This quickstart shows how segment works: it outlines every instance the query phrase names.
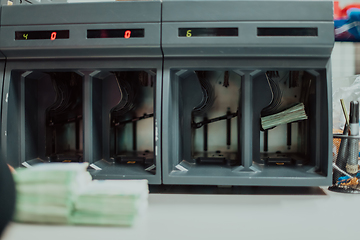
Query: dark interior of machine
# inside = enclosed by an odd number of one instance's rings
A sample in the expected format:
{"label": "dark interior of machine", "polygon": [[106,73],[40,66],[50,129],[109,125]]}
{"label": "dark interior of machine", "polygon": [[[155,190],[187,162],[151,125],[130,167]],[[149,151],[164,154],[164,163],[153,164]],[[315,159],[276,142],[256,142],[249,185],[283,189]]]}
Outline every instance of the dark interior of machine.
{"label": "dark interior of machine", "polygon": [[[94,88],[92,94],[86,93],[84,75],[81,71],[54,71],[34,70],[32,71],[13,71],[11,76],[10,93],[21,97],[17,100],[9,100],[11,106],[16,103],[26,117],[22,120],[25,127],[25,150],[25,160],[30,161],[36,159],[47,162],[79,162],[86,161],[95,162],[102,159],[116,164],[129,165],[140,165],[145,168],[154,163],[154,95],[156,75],[154,70],[138,71],[93,71],[101,72],[91,79]],[[88,121],[92,121],[94,128],[91,134],[94,139],[94,148],[99,150],[98,159],[84,159],[84,138],[91,136],[84,133],[84,125]],[[85,108],[90,109],[92,104],[92,119],[85,117]],[[83,100],[90,95],[92,99]]]}
{"label": "dark interior of machine", "polygon": [[225,164],[231,166],[240,164],[237,152],[237,141],[236,137],[237,127],[237,120],[239,113],[238,109],[240,98],[241,79],[240,76],[230,71],[219,72],[201,71],[195,71],[197,77],[201,87],[203,97],[200,103],[193,109],[192,114],[193,148],[193,158],[197,164]]}
{"label": "dark interior of machine", "polygon": [[[180,132],[181,159],[198,166],[212,165],[223,167],[241,166],[243,162],[241,145],[242,141],[252,141],[252,164],[262,168],[308,166],[317,170],[326,168],[317,154],[315,141],[321,133],[316,128],[320,121],[317,116],[327,116],[326,112],[318,115],[320,111],[327,111],[319,108],[321,99],[326,99],[326,93],[321,88],[322,80],[326,75],[324,70],[303,70],[260,71],[252,78],[253,90],[253,134],[247,139],[241,138],[243,120],[241,108],[242,102],[244,76],[238,70],[222,70],[218,71],[190,70],[177,83],[172,82],[172,91],[178,92]],[[25,161],[38,160],[48,162],[75,162],[88,161],[92,163],[99,161],[105,161],[112,165],[124,166],[155,170],[154,153],[154,117],[156,74],[154,70],[124,71],[95,71],[91,79],[92,90],[85,90],[84,74],[79,71],[53,71],[36,70],[32,71],[13,71],[10,87],[10,96],[21,96],[21,98],[11,97],[9,101],[10,106],[18,106],[26,117],[20,119],[25,129]],[[261,122],[262,118],[281,113],[299,103],[303,104],[306,119],[291,121],[264,129]],[[92,138],[93,159],[84,159],[84,140],[87,136]],[[84,127],[87,121],[92,121],[92,129],[85,134]],[[92,111],[84,117],[86,106]]]}
{"label": "dark interior of machine", "polygon": [[[145,166],[149,166],[154,163],[153,140],[154,95],[155,81],[155,74],[151,71],[138,71],[134,72],[114,72],[114,74],[120,94],[120,98],[116,105],[110,110],[111,126],[110,154],[116,163],[123,164],[137,164]],[[147,126],[144,126],[143,122],[147,123]]]}
{"label": "dark interior of machine", "polygon": [[[81,76],[72,72],[51,72],[46,74],[50,77],[54,93],[47,95],[41,92],[39,95],[47,98],[47,102],[52,104],[45,109],[46,139],[46,155],[51,162],[61,162],[65,161],[74,162],[79,162],[83,161],[83,150],[81,141],[82,137],[83,121],[83,108],[82,104],[83,82]],[[53,102],[51,102],[51,98],[55,95]],[[51,93],[49,90],[47,93]]]}
{"label": "dark interior of machine", "polygon": [[[310,144],[311,132],[309,124],[314,121],[314,117],[311,113],[316,105],[314,97],[316,82],[314,76],[307,72],[303,71],[289,71],[285,72],[271,71],[266,71],[266,76],[273,94],[273,98],[270,104],[261,111],[261,118],[280,113],[299,103],[303,104],[307,119],[303,120],[293,121],[275,126],[268,129],[261,129],[261,156],[260,160],[255,162],[266,165],[282,166],[287,165],[296,165],[298,166],[310,164],[311,155],[309,153],[311,148]],[[270,137],[277,131],[281,132],[282,136],[273,138]],[[271,139],[276,139],[278,143],[277,147],[270,143]],[[309,102],[309,98],[314,101]]]}
{"label": "dark interior of machine", "polygon": [[[280,71],[263,71],[254,78],[254,86],[253,90],[254,100],[253,136],[247,140],[253,142],[253,164],[263,169],[267,168],[292,166],[296,167],[322,165],[316,161],[314,146],[317,102],[326,95],[316,98],[316,85],[320,86],[321,80],[315,76],[318,72],[314,71],[282,70]],[[201,165],[216,165],[224,167],[228,167],[241,165],[241,141],[246,140],[239,137],[242,122],[241,109],[241,82],[244,78],[235,71],[194,71],[187,78],[199,83],[191,83],[196,92],[190,94],[189,103],[185,99],[180,100],[184,111],[191,111],[191,147],[187,143],[189,138],[185,133],[188,126],[185,122],[182,126],[184,132],[182,147],[184,151],[191,152],[191,156],[188,161],[192,164]],[[287,123],[283,123],[266,129],[262,127],[261,118],[276,115],[301,103],[307,119],[296,120],[297,115],[291,115],[294,120]],[[268,104],[261,106],[262,102],[255,98],[269,98]],[[184,77],[182,87],[190,87]],[[319,70],[321,77],[325,76],[324,70]],[[263,87],[259,88],[256,82],[262,82]],[[282,117],[291,116],[286,111]],[[185,153],[183,158],[190,156]],[[262,109],[257,113],[257,108]]]}

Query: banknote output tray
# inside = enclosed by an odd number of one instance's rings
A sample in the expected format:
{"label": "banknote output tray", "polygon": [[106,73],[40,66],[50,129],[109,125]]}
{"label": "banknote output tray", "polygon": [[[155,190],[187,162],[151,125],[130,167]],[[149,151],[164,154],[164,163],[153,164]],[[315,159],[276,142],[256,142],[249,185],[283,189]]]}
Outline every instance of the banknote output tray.
{"label": "banknote output tray", "polygon": [[[84,90],[82,72],[72,71],[54,72],[53,71],[13,71],[9,83],[9,95],[14,95],[18,99],[9,98],[8,101],[12,108],[23,108],[24,117],[20,120],[24,130],[25,140],[32,139],[31,144],[25,154],[25,161],[31,160],[34,153],[38,158],[45,162],[83,162],[84,129],[83,110],[83,94]],[[134,162],[153,163],[152,128],[145,129],[148,125],[152,126],[153,118],[153,107],[155,72],[150,71],[116,71],[108,72],[104,71],[93,76],[93,85],[102,90],[103,94],[94,95],[92,100],[96,103],[102,103],[102,107],[91,109],[97,114],[111,117],[103,125],[106,129],[110,154],[108,161],[123,162],[131,158]],[[122,75],[127,76],[131,79],[133,87],[119,79]],[[102,77],[107,76],[101,80],[97,79],[97,75]],[[136,106],[142,109],[136,111]],[[138,149],[139,143],[142,149]]]}

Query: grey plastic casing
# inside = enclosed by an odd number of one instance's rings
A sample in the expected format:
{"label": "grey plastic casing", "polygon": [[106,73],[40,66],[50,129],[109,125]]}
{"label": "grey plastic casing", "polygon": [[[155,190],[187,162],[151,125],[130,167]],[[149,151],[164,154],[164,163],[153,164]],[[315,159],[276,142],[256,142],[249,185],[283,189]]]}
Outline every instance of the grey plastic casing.
{"label": "grey plastic casing", "polygon": [[[3,81],[5,68],[5,57],[1,52],[0,50],[0,97],[2,98],[3,85]],[[2,6],[0,6],[0,27],[1,25],[1,12]],[[0,104],[0,115],[2,111],[2,106]],[[1,144],[1,137],[0,139],[0,146]],[[0,43],[1,45],[1,41]]]}
{"label": "grey plastic casing", "polygon": [[[60,4],[47,4],[4,6],[2,13],[2,29],[1,38],[3,42],[1,49],[8,58],[37,58],[52,57],[56,58],[65,57],[125,57],[129,56],[136,57],[161,57],[160,42],[160,13],[161,5],[160,1],[132,1],[130,2],[82,3]],[[106,28],[145,28],[145,38],[140,38],[126,39],[107,38],[109,39],[87,39],[87,29],[103,29]],[[58,39],[55,41],[44,40],[20,41],[14,41],[15,31],[33,31],[50,30],[70,30],[70,39]]]}
{"label": "grey plastic casing", "polygon": [[[196,56],[221,56],[225,57],[237,56],[251,57],[260,56],[269,57],[273,56],[323,57],[329,57],[334,43],[333,7],[330,1],[263,1],[259,0],[249,1],[242,0],[234,1],[204,0],[186,0],[182,1],[170,0],[163,0],[162,31],[162,46],[165,58],[175,56],[179,57]],[[178,37],[178,29],[188,27],[239,27],[239,37],[205,38],[184,38]],[[257,27],[318,27],[318,37],[257,37]]]}
{"label": "grey plastic casing", "polygon": [[[332,165],[332,105],[330,56],[334,42],[333,7],[331,1],[234,1],[204,0],[190,1],[164,0],[162,11],[162,47],[164,54],[163,88],[163,129],[167,129],[163,133],[163,184],[231,185],[297,186],[312,186],[331,185]],[[241,117],[240,126],[238,130],[241,165],[232,167],[206,166],[199,166],[189,163],[181,165],[187,153],[183,152],[182,145],[187,144],[177,137],[183,135],[182,120],[183,111],[179,108],[180,94],[177,89],[190,72],[195,70],[230,70],[241,76],[241,96],[239,109]],[[263,96],[257,78],[267,70],[304,70],[313,76],[316,82],[314,103],[310,113],[311,144],[309,157],[313,160],[312,167],[292,168],[281,167],[263,168],[252,161],[260,155],[258,118],[255,114]],[[178,37],[178,28],[239,28],[239,37]],[[306,27],[318,29],[318,36],[279,36],[265,37],[257,36],[257,27]]]}
{"label": "grey plastic casing", "polygon": [[[25,109],[25,102],[34,95],[28,94],[25,85],[25,79],[36,79],[36,75],[32,71],[38,72],[55,71],[74,71],[83,77],[83,99],[84,139],[83,156],[84,160],[103,169],[109,165],[103,158],[109,158],[107,148],[109,135],[103,131],[104,122],[109,114],[103,112],[102,107],[98,105],[107,93],[102,90],[103,71],[122,71],[155,70],[156,76],[154,95],[154,125],[148,128],[153,128],[155,161],[157,167],[156,174],[150,174],[142,169],[122,167],[110,168],[106,171],[93,169],[91,173],[95,179],[148,179],[150,184],[161,184],[161,141],[160,128],[161,124],[162,54],[160,47],[161,1],[132,1],[125,2],[50,4],[4,6],[1,19],[3,23],[0,34],[1,45],[0,50],[6,55],[7,63],[4,83],[3,108],[1,130],[1,156],[14,166],[29,165],[39,162],[37,145],[40,138],[36,138],[37,121],[32,119],[25,119],[25,111],[37,111],[36,106]],[[144,38],[115,38],[87,39],[87,29],[123,29],[144,28],[145,34]],[[43,30],[70,30],[69,39],[43,40],[14,40],[16,31],[40,31]],[[16,80],[12,79],[12,73],[22,73]]]}

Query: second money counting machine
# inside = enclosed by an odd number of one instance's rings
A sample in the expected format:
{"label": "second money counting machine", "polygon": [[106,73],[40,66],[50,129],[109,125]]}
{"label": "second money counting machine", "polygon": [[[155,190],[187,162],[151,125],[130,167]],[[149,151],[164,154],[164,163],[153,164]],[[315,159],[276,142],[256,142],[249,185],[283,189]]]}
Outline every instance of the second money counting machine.
{"label": "second money counting machine", "polygon": [[163,184],[242,185],[303,186],[331,185],[332,162],[331,83],[330,57],[334,41],[332,2],[328,1],[188,1],[164,0],[162,22],[162,46],[164,54],[163,101],[163,141]]}

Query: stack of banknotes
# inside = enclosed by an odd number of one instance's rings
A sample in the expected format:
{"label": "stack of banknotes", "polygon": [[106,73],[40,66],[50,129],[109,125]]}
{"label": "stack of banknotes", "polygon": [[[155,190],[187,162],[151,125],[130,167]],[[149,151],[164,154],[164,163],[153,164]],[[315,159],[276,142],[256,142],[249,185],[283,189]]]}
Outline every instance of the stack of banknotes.
{"label": "stack of banknotes", "polygon": [[293,122],[307,119],[307,116],[304,108],[304,104],[302,103],[298,103],[298,104],[283,111],[275,114],[264,117],[261,118],[261,122],[263,130],[269,129],[276,126]]}
{"label": "stack of banknotes", "polygon": [[139,214],[145,211],[147,207],[148,197],[148,184],[147,180],[96,180],[92,181],[90,175],[86,170],[88,163],[49,163],[45,164],[39,164],[30,168],[24,169],[18,169],[14,176],[16,184],[17,196],[17,201],[14,221],[23,222],[55,224],[109,225],[131,226]]}
{"label": "stack of banknotes", "polygon": [[14,174],[17,195],[16,199],[16,209],[14,219],[15,221],[26,222],[49,223],[67,224],[70,220],[72,214],[74,201],[78,192],[87,186],[91,180],[90,174],[86,171],[87,163],[50,163],[48,164],[39,164],[33,167],[24,169],[17,169],[17,173]]}
{"label": "stack of banknotes", "polygon": [[90,183],[88,187],[79,194],[75,202],[75,210],[71,219],[73,224],[98,225],[116,225],[131,226],[139,215],[143,213],[147,207],[148,199],[148,184],[147,180],[95,180]]}

